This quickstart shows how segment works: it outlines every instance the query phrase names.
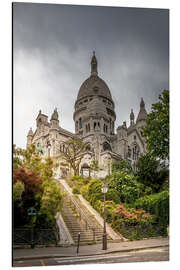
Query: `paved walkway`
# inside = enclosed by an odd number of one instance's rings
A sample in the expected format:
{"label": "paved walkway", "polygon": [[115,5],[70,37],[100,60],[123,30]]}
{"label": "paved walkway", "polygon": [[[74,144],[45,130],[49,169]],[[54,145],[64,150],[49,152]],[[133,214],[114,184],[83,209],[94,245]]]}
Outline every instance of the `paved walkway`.
{"label": "paved walkway", "polygon": [[[134,241],[130,241],[117,243],[108,243],[108,245],[107,250],[102,250],[102,244],[98,244],[85,246],[80,246],[79,248],[79,252],[78,256],[95,255],[105,254],[117,252],[126,252],[136,250],[152,248],[159,247],[164,247],[169,245],[169,238],[153,238],[155,239],[150,239]],[[28,248],[24,249],[14,249],[13,252],[13,259],[15,260],[38,259],[43,258],[47,258],[66,257],[75,256],[77,248],[75,246],[71,246],[69,247],[52,247],[36,248],[32,249]]]}

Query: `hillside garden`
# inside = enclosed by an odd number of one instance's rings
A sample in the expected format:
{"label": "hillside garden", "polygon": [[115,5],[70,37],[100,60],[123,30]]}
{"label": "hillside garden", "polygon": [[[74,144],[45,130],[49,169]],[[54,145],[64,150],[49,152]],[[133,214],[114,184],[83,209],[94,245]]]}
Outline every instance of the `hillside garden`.
{"label": "hillside garden", "polygon": [[112,164],[112,174],[108,176],[104,180],[98,179],[83,178],[79,176],[72,177],[68,182],[72,188],[74,194],[81,194],[103,217],[104,209],[103,195],[100,188],[105,181],[108,185],[109,189],[106,195],[106,212],[107,220],[113,228],[127,238],[132,240],[158,236],[167,236],[167,228],[169,224],[169,138],[169,91],[165,89],[159,97],[159,101],[155,104],[153,104],[151,112],[148,114],[146,127],[142,131],[146,139],[147,147],[147,154],[139,158],[135,172],[129,163],[123,160]]}
{"label": "hillside garden", "polygon": [[[59,188],[54,180],[53,176],[53,170],[56,166],[51,158],[43,159],[39,151],[35,147],[35,145],[30,145],[26,150],[19,148],[14,147],[13,152],[13,228],[30,228],[33,222],[34,228],[47,229],[56,227],[56,221],[55,216],[58,211],[60,211],[62,199],[62,195],[59,190]],[[33,216],[34,217],[28,215],[28,209],[32,207],[36,209],[37,215]]]}

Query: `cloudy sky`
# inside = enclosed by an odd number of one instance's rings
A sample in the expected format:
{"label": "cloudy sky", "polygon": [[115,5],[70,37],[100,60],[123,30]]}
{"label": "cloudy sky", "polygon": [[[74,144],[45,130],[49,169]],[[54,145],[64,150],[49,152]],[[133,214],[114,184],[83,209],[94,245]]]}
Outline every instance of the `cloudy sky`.
{"label": "cloudy sky", "polygon": [[147,111],[150,112],[151,104],[157,102],[159,94],[165,89],[169,89],[169,25],[168,10],[152,9],[126,8],[100,7],[42,4],[14,3],[13,8],[13,54],[14,76],[13,82],[14,86],[14,143],[19,147],[25,147],[27,133],[30,127],[36,128],[36,118],[40,109],[50,117],[55,107],[57,107],[61,126],[73,132],[74,128],[73,115],[75,101],[80,87],[84,80],[90,76],[90,62],[93,50],[95,50],[98,63],[98,74],[108,84],[114,101],[117,118],[116,127],[122,124],[125,119],[129,125],[129,115],[132,107],[137,118],[139,108],[140,98],[143,97],[146,104]]}

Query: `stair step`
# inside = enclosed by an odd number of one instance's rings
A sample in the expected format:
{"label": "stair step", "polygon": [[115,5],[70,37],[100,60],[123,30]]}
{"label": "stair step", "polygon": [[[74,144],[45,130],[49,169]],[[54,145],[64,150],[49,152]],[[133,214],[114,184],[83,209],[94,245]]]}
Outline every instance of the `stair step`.
{"label": "stair step", "polygon": [[[73,207],[71,202],[67,199],[63,204],[62,211],[62,215],[65,223],[75,243],[77,243],[78,238],[78,234],[80,231],[80,244],[88,243],[92,243],[93,241],[93,231],[89,228],[86,229],[86,225],[84,221],[79,217],[75,209],[75,207]],[[89,225],[95,228],[95,241],[98,242],[102,242],[103,230],[103,229],[96,219],[80,201],[76,199],[76,200],[78,204],[85,214],[87,216]],[[108,240],[111,239],[108,235],[107,237]]]}

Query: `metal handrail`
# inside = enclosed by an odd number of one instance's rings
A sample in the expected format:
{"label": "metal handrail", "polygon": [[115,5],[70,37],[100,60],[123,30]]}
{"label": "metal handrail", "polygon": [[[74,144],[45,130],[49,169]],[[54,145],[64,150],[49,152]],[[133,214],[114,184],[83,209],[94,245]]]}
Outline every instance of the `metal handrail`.
{"label": "metal handrail", "polygon": [[93,241],[95,241],[95,227],[90,224],[88,218],[84,212],[80,207],[78,204],[78,203],[74,197],[74,195],[69,195],[68,192],[62,184],[61,185],[61,186],[67,195],[71,202],[75,207],[77,210],[80,217],[80,219],[82,219],[85,223],[86,227],[86,231],[88,227],[92,232],[93,234]]}

